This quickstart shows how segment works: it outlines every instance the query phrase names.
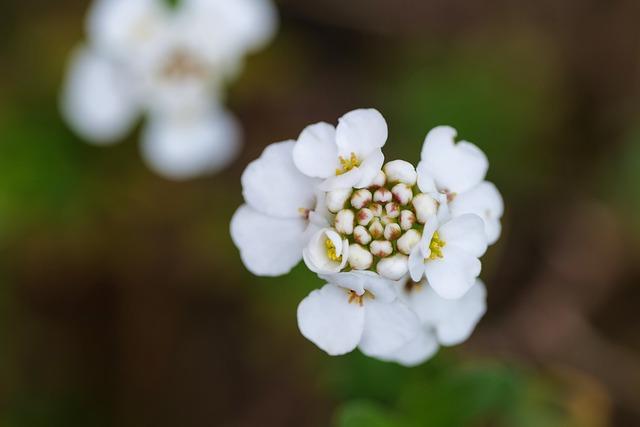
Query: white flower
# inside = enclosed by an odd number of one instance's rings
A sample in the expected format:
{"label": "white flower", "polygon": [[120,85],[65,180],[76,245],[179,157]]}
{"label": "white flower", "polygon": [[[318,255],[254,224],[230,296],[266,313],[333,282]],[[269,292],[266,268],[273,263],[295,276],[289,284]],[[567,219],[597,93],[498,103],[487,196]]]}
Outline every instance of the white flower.
{"label": "white flower", "polygon": [[392,353],[383,357],[384,360],[395,361],[406,366],[414,366],[422,363],[432,357],[437,351],[439,346],[451,346],[459,344],[467,340],[486,311],[486,289],[482,281],[478,280],[463,297],[455,300],[442,299],[424,280],[420,284],[410,283],[401,292],[401,297],[418,316],[422,326],[421,332],[411,341],[404,346]]}
{"label": "white flower", "polygon": [[371,185],[382,167],[384,160],[381,148],[385,144],[387,137],[387,125],[381,114],[376,109],[358,109],[345,114],[339,121],[337,128],[327,123],[322,122],[309,126],[303,130],[299,137],[293,153],[295,163],[299,170],[308,176],[325,179],[320,188],[327,190],[351,188],[363,188]]}
{"label": "white flower", "polygon": [[316,187],[319,181],[301,174],[295,167],[292,160],[293,141],[275,143],[267,147],[258,159],[249,164],[242,176],[243,193],[246,203],[237,210],[231,221],[231,235],[235,244],[239,248],[242,260],[247,268],[256,275],[275,276],[287,273],[302,259],[303,249],[313,233],[326,223],[322,205],[317,203]]}
{"label": "white flower", "polygon": [[439,126],[430,131],[425,139],[421,154],[421,161],[418,166],[418,186],[422,192],[433,195],[438,194],[446,195],[448,202],[447,208],[453,217],[465,214],[476,214],[484,220],[488,243],[493,245],[498,239],[501,232],[501,225],[500,221],[504,208],[502,197],[495,186],[489,182],[484,180],[488,167],[488,161],[484,153],[474,144],[464,141],[455,144],[456,130],[447,126]]}
{"label": "white flower", "polygon": [[448,220],[441,225],[436,215],[430,218],[423,231],[422,239],[413,249],[409,258],[409,271],[412,279],[417,283],[425,276],[432,288],[443,298],[454,299],[462,297],[471,287],[481,272],[481,264],[478,258],[483,255],[487,248],[487,240],[484,230],[484,224],[481,218],[473,214],[465,214]]}
{"label": "white flower", "polygon": [[149,114],[151,122],[144,131],[142,152],[146,161],[158,172],[170,178],[186,178],[220,169],[234,157],[239,147],[240,136],[237,123],[221,106],[223,85],[238,72],[244,55],[264,44],[274,32],[276,20],[274,8],[269,0],[181,0],[176,8],[170,8],[164,0],[96,0],[87,18],[88,42],[72,56],[61,100],[61,109],[70,126],[81,136],[91,142],[105,144],[117,141],[129,132],[143,113]]}
{"label": "white flower", "polygon": [[321,274],[336,273],[340,271],[346,266],[349,255],[349,243],[345,238],[344,241],[337,232],[329,228],[324,228],[314,233],[303,252],[303,258],[308,268],[316,273]]}
{"label": "white flower", "polygon": [[[304,336],[330,355],[343,355],[358,347],[366,356],[377,357],[392,353],[407,344],[420,333],[420,325],[418,317],[403,303],[397,298],[391,284],[373,273],[359,272],[355,273],[341,273],[343,285],[327,284],[320,289],[312,291],[299,305],[297,313],[299,329]],[[353,286],[345,286],[346,282]]]}

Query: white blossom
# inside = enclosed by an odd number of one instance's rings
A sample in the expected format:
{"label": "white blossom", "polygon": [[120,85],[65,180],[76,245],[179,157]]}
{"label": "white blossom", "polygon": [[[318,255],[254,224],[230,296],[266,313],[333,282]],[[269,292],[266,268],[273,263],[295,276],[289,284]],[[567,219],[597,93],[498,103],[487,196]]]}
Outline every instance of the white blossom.
{"label": "white blossom", "polygon": [[238,73],[244,56],[264,45],[274,33],[276,24],[275,9],[270,0],[182,0],[172,9],[165,0],[95,0],[87,17],[88,40],[72,54],[61,98],[61,109],[70,126],[83,138],[97,144],[109,144],[122,139],[133,127],[142,115],[146,114],[149,121],[143,130],[142,155],[154,170],[170,178],[181,179],[217,170],[229,163],[239,150],[240,134],[238,123],[222,106],[224,84]]}

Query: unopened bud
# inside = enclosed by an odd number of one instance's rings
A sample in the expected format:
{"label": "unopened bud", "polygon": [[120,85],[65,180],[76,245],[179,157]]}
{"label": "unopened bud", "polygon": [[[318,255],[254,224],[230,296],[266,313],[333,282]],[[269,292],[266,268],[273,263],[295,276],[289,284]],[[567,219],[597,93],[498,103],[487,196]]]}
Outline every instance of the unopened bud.
{"label": "unopened bud", "polygon": [[369,224],[374,217],[374,215],[371,210],[367,208],[363,208],[358,211],[356,219],[357,219],[358,224],[365,226]]}
{"label": "unopened bud", "polygon": [[353,236],[354,234],[354,240],[358,243],[362,244],[363,245],[368,245],[371,241],[371,236],[367,230],[366,228],[361,225],[359,225],[354,228]]}
{"label": "unopened bud", "polygon": [[370,247],[371,253],[375,256],[383,258],[389,256],[393,251],[393,247],[390,241],[383,240],[375,240],[371,242]]}
{"label": "unopened bud", "polygon": [[373,181],[371,185],[374,187],[381,187],[385,185],[386,181],[386,176],[384,172],[383,171],[379,171]]}
{"label": "unopened bud", "polygon": [[369,227],[369,232],[374,239],[376,239],[382,237],[384,230],[383,226],[379,221],[375,220]]}
{"label": "unopened bud", "polygon": [[394,160],[386,164],[383,169],[387,177],[388,183],[399,182],[412,186],[416,183],[417,175],[415,168],[411,163],[401,160]]}
{"label": "unopened bud", "polygon": [[326,194],[325,203],[326,201],[327,208],[330,212],[335,213],[339,211],[344,208],[346,202],[349,198],[351,194],[351,189],[338,189],[330,191]]}
{"label": "unopened bud", "polygon": [[340,233],[344,234],[349,235],[353,233],[354,225],[354,214],[352,210],[347,209],[343,209],[336,214],[335,221],[335,229]]}
{"label": "unopened bud", "polygon": [[406,184],[402,183],[398,183],[393,187],[391,191],[394,198],[399,204],[403,205],[407,205],[411,201],[413,197],[413,193],[410,187]]}
{"label": "unopened bud", "polygon": [[421,238],[421,234],[416,230],[413,229],[409,230],[397,240],[397,247],[399,251],[407,255],[409,255],[414,246],[419,243]]}
{"label": "unopened bud", "polygon": [[416,217],[414,213],[412,211],[406,210],[402,210],[400,214],[400,225],[403,230],[408,230],[412,228],[416,221]]}
{"label": "unopened bud", "polygon": [[380,217],[380,222],[381,222],[383,226],[385,226],[389,224],[396,223],[396,218],[391,217],[387,215],[382,215],[384,216]]}
{"label": "unopened bud", "polygon": [[392,202],[385,204],[385,211],[387,216],[393,218],[397,218],[400,214],[400,209],[397,203]]}
{"label": "unopened bud", "polygon": [[373,261],[373,257],[371,253],[365,248],[358,244],[351,244],[349,247],[348,262],[350,266],[354,269],[359,270],[363,270],[367,269],[371,266]]}
{"label": "unopened bud", "polygon": [[438,205],[436,200],[427,194],[421,193],[414,197],[412,201],[415,211],[418,223],[425,224],[428,218],[436,214]]}
{"label": "unopened bud", "polygon": [[399,280],[407,273],[408,269],[408,256],[401,254],[397,254],[390,257],[385,258],[379,261],[376,269],[378,273],[382,276],[392,280]]}
{"label": "unopened bud", "polygon": [[370,191],[366,189],[360,189],[355,192],[351,198],[351,204],[354,208],[359,209],[364,207],[371,203],[372,199],[372,195]]}
{"label": "unopened bud", "polygon": [[402,231],[399,225],[395,223],[385,225],[384,234],[385,239],[390,240],[388,241],[395,240],[402,234]]}
{"label": "unopened bud", "polygon": [[392,193],[387,189],[383,187],[381,187],[376,190],[373,195],[373,199],[375,202],[384,203],[390,202],[392,199]]}
{"label": "unopened bud", "polygon": [[375,203],[374,203],[369,206],[369,208],[375,217],[376,215],[377,217],[382,216],[383,212],[383,208],[382,205]]}

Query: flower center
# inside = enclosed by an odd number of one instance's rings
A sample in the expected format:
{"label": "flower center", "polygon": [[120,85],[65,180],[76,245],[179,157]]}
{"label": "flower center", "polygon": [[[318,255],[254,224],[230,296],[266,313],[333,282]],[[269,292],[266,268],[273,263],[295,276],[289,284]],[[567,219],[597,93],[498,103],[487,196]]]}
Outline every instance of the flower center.
{"label": "flower center", "polygon": [[325,246],[327,250],[327,255],[330,260],[336,262],[340,262],[342,258],[342,257],[337,255],[335,246],[330,238],[326,238],[325,242]]}
{"label": "flower center", "polygon": [[171,79],[183,79],[192,77],[197,78],[205,78],[207,74],[207,70],[204,65],[186,51],[181,49],[174,52],[170,57],[162,71],[162,75]]}
{"label": "flower center", "polygon": [[339,160],[341,167],[336,169],[336,175],[341,175],[351,170],[356,167],[360,166],[361,162],[357,157],[355,153],[351,151],[350,157],[346,159],[341,156],[340,155]]}
{"label": "flower center", "polygon": [[443,258],[442,249],[447,243],[441,240],[438,232],[436,231],[433,236],[430,243],[429,247],[430,251],[429,260],[434,260],[439,258]]}
{"label": "flower center", "polygon": [[350,290],[346,293],[348,293],[348,302],[349,304],[354,303],[360,305],[358,306],[363,306],[364,299],[366,298],[371,299],[375,299],[375,297],[372,293],[367,290],[361,295],[358,295],[354,290]]}

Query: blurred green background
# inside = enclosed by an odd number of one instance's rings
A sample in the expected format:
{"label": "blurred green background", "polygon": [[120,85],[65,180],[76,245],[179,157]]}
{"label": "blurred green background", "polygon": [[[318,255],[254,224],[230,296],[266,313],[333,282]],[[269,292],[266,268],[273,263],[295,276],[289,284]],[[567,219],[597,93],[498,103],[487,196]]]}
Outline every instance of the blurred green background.
{"label": "blurred green background", "polygon": [[[98,148],[78,140],[60,120],[56,101],[68,53],[82,38],[87,1],[4,0],[0,10],[0,394],[0,426],[334,426],[339,427],[572,426],[640,426],[640,215],[640,3],[634,0],[499,1],[495,2],[380,0],[281,0],[281,31],[269,48],[250,58],[242,77],[231,85],[228,102],[245,127],[246,144],[240,159],[222,174],[184,183],[169,182],[147,171],[138,155],[137,133],[114,147]],[[228,234],[229,218],[242,201],[239,176],[268,143],[296,137],[305,125],[321,120],[333,122],[342,114],[357,107],[377,107],[389,121],[390,136],[385,155],[417,162],[425,132],[435,125],[450,124],[487,152],[491,162],[489,177],[502,190],[506,204],[503,237],[485,256],[482,275],[489,289],[489,311],[470,340],[414,370],[375,361],[356,354],[331,359],[299,335],[294,314],[299,300],[322,283],[302,266],[284,278],[255,278],[244,269]]]}

